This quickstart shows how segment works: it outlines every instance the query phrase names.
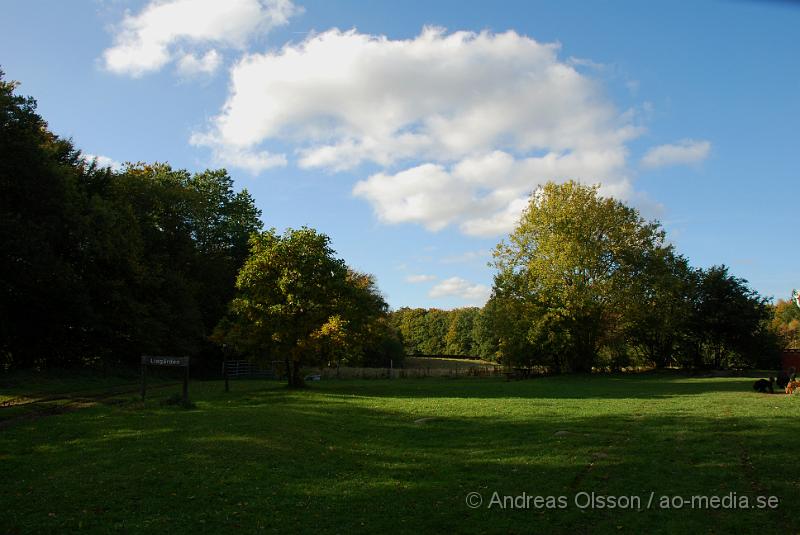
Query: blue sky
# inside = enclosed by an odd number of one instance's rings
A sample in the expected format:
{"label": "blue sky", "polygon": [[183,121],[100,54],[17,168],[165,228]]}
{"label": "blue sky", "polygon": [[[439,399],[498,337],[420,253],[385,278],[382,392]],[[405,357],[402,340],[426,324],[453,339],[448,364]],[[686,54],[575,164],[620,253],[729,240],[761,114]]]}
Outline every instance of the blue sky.
{"label": "blue sky", "polygon": [[512,226],[526,193],[548,178],[602,182],[604,191],[638,207],[646,217],[660,219],[678,250],[700,267],[724,263],[764,295],[787,299],[800,282],[797,228],[800,186],[797,158],[800,151],[800,5],[789,2],[708,1],[704,2],[449,2],[352,2],[271,0],[79,1],[6,0],[0,26],[0,63],[8,78],[21,81],[20,93],[33,95],[53,131],[72,139],[86,153],[118,161],[166,161],[178,168],[226,167],[239,185],[252,191],[267,227],[312,226],[331,236],[334,248],[352,267],[375,274],[391,306],[452,307],[483,303],[492,279],[488,253]]}

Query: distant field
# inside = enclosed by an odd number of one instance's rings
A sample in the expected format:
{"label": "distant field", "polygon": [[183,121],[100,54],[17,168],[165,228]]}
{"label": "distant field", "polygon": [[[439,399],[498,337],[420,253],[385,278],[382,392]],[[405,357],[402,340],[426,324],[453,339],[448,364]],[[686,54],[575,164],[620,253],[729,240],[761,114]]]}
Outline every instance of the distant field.
{"label": "distant field", "polygon": [[[800,500],[797,472],[797,420],[800,396],[754,394],[749,378],[687,378],[675,375],[561,377],[509,382],[498,379],[452,379],[319,381],[305,391],[293,392],[269,380],[232,382],[232,391],[225,395],[220,382],[191,383],[190,392],[197,408],[187,410],[159,403],[179,388],[157,390],[145,405],[128,396],[123,403],[90,407],[63,414],[22,421],[0,431],[0,531],[11,533],[117,532],[128,533],[455,533],[795,533]],[[660,497],[730,496],[777,498],[778,510],[700,508],[660,509]],[[643,509],[579,508],[574,499],[588,500],[593,492],[597,497],[639,497]],[[528,509],[491,506],[493,494],[530,497]],[[535,496],[565,497],[566,508],[535,508]],[[477,509],[467,506],[476,496],[484,500]],[[656,506],[645,508],[652,492]]]}
{"label": "distant field", "polygon": [[492,366],[497,364],[489,361],[470,359],[457,359],[447,358],[425,357],[405,357],[404,363],[404,367],[409,368],[464,368],[478,366]]}

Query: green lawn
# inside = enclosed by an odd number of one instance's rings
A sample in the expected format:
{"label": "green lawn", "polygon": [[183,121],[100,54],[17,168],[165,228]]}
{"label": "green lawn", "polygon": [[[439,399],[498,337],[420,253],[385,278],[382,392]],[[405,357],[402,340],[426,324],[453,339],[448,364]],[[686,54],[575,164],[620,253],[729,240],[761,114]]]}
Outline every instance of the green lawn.
{"label": "green lawn", "polygon": [[[555,377],[507,383],[499,379],[437,379],[316,382],[306,391],[292,392],[277,383],[261,381],[232,382],[232,392],[225,395],[220,382],[192,383],[189,391],[197,407],[189,410],[158,403],[173,391],[163,387],[144,405],[132,399],[120,405],[99,405],[63,414],[23,421],[0,430],[0,529],[12,533],[116,532],[131,533],[309,532],[338,533],[618,533],[797,532],[800,498],[797,470],[797,431],[800,396],[753,394],[750,379],[642,375],[620,376]],[[778,496],[780,503],[777,510],[658,509],[660,496],[727,496]],[[566,509],[516,509],[489,507],[494,491],[500,495],[565,496]],[[601,496],[639,496],[644,509],[578,509],[573,500],[580,491]],[[484,505],[472,510],[465,502],[469,492],[481,493]],[[652,509],[645,508],[652,491]]]}

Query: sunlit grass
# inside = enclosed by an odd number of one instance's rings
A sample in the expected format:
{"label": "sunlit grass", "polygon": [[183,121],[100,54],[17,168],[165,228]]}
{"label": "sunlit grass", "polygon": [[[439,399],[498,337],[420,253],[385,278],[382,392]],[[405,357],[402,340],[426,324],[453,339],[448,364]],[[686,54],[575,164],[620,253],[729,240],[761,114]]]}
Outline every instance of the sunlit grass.
{"label": "sunlit grass", "polygon": [[[220,382],[192,383],[190,392],[197,408],[187,410],[158,403],[172,392],[165,388],[145,404],[132,401],[117,407],[100,406],[24,422],[0,432],[1,526],[23,533],[72,531],[149,533],[155,531],[206,533],[265,530],[275,532],[473,532],[697,532],[754,531],[764,525],[788,529],[800,502],[800,493],[792,471],[796,453],[791,432],[800,405],[796,396],[753,394],[748,378],[688,378],[676,376],[567,376],[512,382],[495,379],[323,381],[296,393],[277,383],[261,381],[232,382],[232,391],[225,395]],[[566,495],[571,499],[580,490],[606,495],[744,494],[780,496],[778,511],[706,510],[543,510],[504,510],[486,507],[494,490],[501,494]],[[480,492],[486,501],[481,509],[468,509],[464,499],[469,492]]]}

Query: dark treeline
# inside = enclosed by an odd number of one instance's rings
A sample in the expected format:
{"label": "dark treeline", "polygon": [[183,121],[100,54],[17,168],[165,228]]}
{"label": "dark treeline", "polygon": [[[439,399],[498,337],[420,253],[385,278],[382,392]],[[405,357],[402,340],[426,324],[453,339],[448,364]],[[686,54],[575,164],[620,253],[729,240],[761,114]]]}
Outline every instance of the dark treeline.
{"label": "dark treeline", "polygon": [[[119,172],[86,160],[72,142],[50,132],[45,121],[36,113],[36,101],[15,94],[16,83],[4,81],[0,72],[0,275],[0,370],[81,367],[110,368],[137,364],[141,354],[191,355],[194,366],[215,373],[223,355],[254,360],[287,359],[299,377],[301,365],[336,364],[381,366],[403,361],[399,335],[388,325],[387,307],[371,275],[354,272],[332,254],[327,237],[310,229],[288,230],[284,237],[263,228],[260,212],[247,190],[236,191],[226,170],[207,170],[198,174],[172,168],[167,164],[128,164]],[[327,262],[338,275],[324,287],[318,268]],[[299,268],[307,259],[308,270]],[[255,314],[242,313],[251,307]]]}
{"label": "dark treeline", "polygon": [[35,100],[14,95],[15,84],[0,80],[0,245],[3,252],[0,267],[0,364],[5,368],[133,364],[141,353],[210,354],[217,352],[207,339],[233,295],[235,276],[248,253],[248,236],[261,228],[260,214],[247,191],[234,192],[232,180],[224,170],[192,174],[165,164],[131,165],[119,173],[86,161],[70,141],[52,134],[36,111]]}

